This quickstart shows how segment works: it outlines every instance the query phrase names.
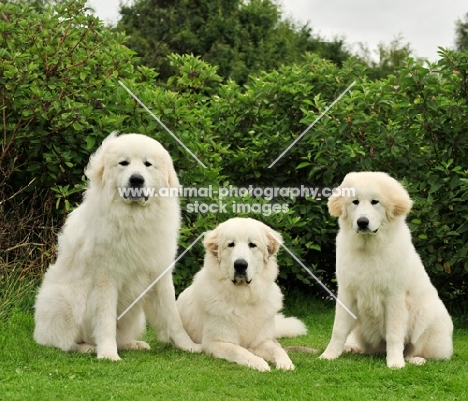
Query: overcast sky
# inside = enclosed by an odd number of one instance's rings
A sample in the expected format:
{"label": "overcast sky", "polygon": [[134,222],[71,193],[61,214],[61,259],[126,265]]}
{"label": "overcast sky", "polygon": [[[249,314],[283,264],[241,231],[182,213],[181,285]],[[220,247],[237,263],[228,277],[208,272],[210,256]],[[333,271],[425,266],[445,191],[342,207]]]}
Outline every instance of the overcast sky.
{"label": "overcast sky", "polygon": [[[344,37],[347,43],[356,47],[358,42],[367,43],[372,50],[376,49],[379,42],[389,43],[400,34],[405,41],[410,43],[416,56],[428,58],[433,61],[437,60],[437,46],[454,47],[455,21],[463,17],[468,11],[468,3],[464,0],[282,0],[284,15],[290,17],[297,22],[304,23],[308,22],[314,33],[320,34],[328,40],[338,35]],[[113,23],[118,19],[119,2],[123,0],[89,0],[88,4],[95,9],[97,15],[106,22]]]}

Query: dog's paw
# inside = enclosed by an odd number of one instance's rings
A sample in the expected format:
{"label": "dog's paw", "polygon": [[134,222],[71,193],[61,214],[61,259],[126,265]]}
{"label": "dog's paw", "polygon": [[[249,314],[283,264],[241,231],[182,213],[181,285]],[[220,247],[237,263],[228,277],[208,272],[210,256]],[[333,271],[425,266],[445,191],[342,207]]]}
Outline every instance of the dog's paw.
{"label": "dog's paw", "polygon": [[355,354],[364,354],[365,352],[365,350],[360,346],[356,344],[345,344],[344,348],[344,352],[347,352]]}
{"label": "dog's paw", "polygon": [[294,366],[291,360],[287,354],[284,350],[281,351],[284,351],[277,355],[276,356],[274,360],[276,368],[278,369],[285,370],[294,370]]}
{"label": "dog's paw", "polygon": [[261,372],[268,372],[271,370],[270,367],[266,361],[262,358],[256,357],[254,360],[253,358],[247,362],[247,366],[255,369]]}
{"label": "dog's paw", "polygon": [[202,348],[201,344],[194,343],[187,335],[187,338],[178,339],[178,341],[172,341],[173,345],[177,348],[188,352],[195,353],[200,353],[202,352]]}
{"label": "dog's paw", "polygon": [[320,355],[319,359],[323,359],[330,360],[337,359],[341,354],[341,352],[338,352],[330,350],[328,348]]}
{"label": "dog's paw", "polygon": [[101,352],[103,353],[98,353],[97,358],[100,359],[105,359],[113,361],[120,361],[121,359],[117,353],[109,352]]}
{"label": "dog's paw", "polygon": [[295,368],[294,364],[292,362],[289,358],[284,358],[284,359],[276,361],[276,367],[277,369],[286,370],[294,370]]}
{"label": "dog's paw", "polygon": [[201,344],[192,343],[194,344],[188,349],[189,352],[196,353],[200,353],[202,352],[202,348]]}
{"label": "dog's paw", "polygon": [[412,364],[417,365],[421,365],[425,364],[426,360],[425,358],[419,357],[410,357],[406,358],[406,361]]}
{"label": "dog's paw", "polygon": [[202,348],[201,344],[193,343],[189,344],[184,344],[184,346],[178,346],[176,347],[180,349],[191,353],[200,353],[202,352]]}
{"label": "dog's paw", "polygon": [[143,341],[140,341],[136,340],[129,343],[125,344],[121,347],[121,349],[128,350],[147,350],[151,349],[150,345]]}
{"label": "dog's paw", "polygon": [[405,362],[403,357],[395,357],[391,358],[387,357],[387,367],[389,367],[391,369],[400,369],[404,367],[405,366]]}
{"label": "dog's paw", "polygon": [[81,344],[76,344],[73,348],[76,352],[81,353],[96,353],[96,348],[94,345],[86,343],[79,343]]}

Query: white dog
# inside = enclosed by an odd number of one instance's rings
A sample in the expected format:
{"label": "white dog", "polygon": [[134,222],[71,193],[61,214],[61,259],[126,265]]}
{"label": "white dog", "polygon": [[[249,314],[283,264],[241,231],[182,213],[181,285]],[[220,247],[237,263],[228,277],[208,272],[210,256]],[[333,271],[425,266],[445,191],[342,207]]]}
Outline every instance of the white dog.
{"label": "white dog", "polygon": [[194,277],[193,284],[180,294],[177,304],[185,328],[193,341],[202,344],[202,349],[205,353],[262,371],[270,371],[267,361],[273,362],[277,368],[289,370],[295,366],[275,338],[305,334],[307,330],[302,322],[295,318],[287,318],[277,313],[282,307],[282,294],[275,282],[278,272],[276,261],[276,254],[282,242],[281,236],[263,223],[249,218],[233,218],[221,224],[214,230],[206,234],[204,242],[206,250],[204,266]]}
{"label": "white dog", "polygon": [[184,330],[177,310],[171,272],[164,274],[153,288],[118,320],[119,316],[148,288],[173,261],[176,253],[180,214],[177,197],[152,197],[151,190],[178,188],[179,184],[169,153],[156,141],[143,135],[131,134],[117,136],[113,133],[107,137],[95,154],[91,158],[85,174],[90,180],[82,204],[69,215],[59,238],[58,256],[55,264],[51,265],[46,274],[35,304],[35,324],[34,338],[40,344],[57,347],[64,351],[97,352],[97,357],[112,360],[120,360],[117,349],[149,349],[149,344],[138,340],[145,327],[145,315],[158,334],[161,341],[171,341],[180,349],[200,352],[200,345],[194,344]]}
{"label": "white dog", "polygon": [[391,368],[402,368],[406,361],[416,364],[423,364],[427,358],[449,358],[452,354],[452,321],[429,278],[411,240],[411,235],[404,219],[413,205],[408,194],[401,184],[386,174],[379,172],[362,172],[347,174],[336,195],[331,196],[328,203],[330,214],[339,218],[339,231],[336,242],[336,272],[338,284],[338,297],[357,317],[357,321],[337,303],[335,319],[331,341],[320,358],[337,359],[344,350],[366,353],[386,353],[387,366]]}

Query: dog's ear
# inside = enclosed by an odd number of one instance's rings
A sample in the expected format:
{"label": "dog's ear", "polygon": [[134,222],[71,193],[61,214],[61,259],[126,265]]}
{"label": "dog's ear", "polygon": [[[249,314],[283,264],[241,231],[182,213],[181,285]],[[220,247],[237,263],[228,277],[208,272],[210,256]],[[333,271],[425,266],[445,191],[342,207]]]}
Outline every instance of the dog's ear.
{"label": "dog's ear", "polygon": [[103,185],[102,180],[103,182],[104,166],[103,157],[102,144],[101,147],[91,156],[87,166],[85,169],[85,173],[86,177],[90,180],[91,184],[95,184],[102,188]]}
{"label": "dog's ear", "polygon": [[395,186],[391,187],[391,191],[389,191],[387,195],[388,199],[387,212],[387,218],[391,219],[398,216],[406,216],[410,212],[413,203],[407,191],[399,182],[395,180]]}
{"label": "dog's ear", "polygon": [[283,242],[282,235],[268,227],[266,227],[266,234],[268,242],[267,245],[267,249],[270,256],[274,255],[278,252],[280,247]]}
{"label": "dog's ear", "polygon": [[344,197],[338,192],[340,191],[335,191],[335,193],[330,196],[327,203],[329,212],[332,216],[345,218],[346,216],[346,209],[344,206]]}
{"label": "dog's ear", "polygon": [[110,142],[117,137],[117,131],[114,131],[109,135],[105,138],[101,145],[94,154],[92,154],[85,170],[85,174],[92,184],[96,184],[101,187],[103,186],[104,163],[103,156],[105,152],[104,151],[108,144]]}
{"label": "dog's ear", "polygon": [[179,182],[177,175],[173,166],[172,161],[170,161],[170,165],[168,165],[167,179],[167,183],[169,188],[179,188],[180,185]]}
{"label": "dog's ear", "polygon": [[218,256],[218,252],[219,242],[217,230],[215,229],[216,230],[209,231],[205,233],[203,244],[206,250],[210,251],[213,255],[217,257]]}

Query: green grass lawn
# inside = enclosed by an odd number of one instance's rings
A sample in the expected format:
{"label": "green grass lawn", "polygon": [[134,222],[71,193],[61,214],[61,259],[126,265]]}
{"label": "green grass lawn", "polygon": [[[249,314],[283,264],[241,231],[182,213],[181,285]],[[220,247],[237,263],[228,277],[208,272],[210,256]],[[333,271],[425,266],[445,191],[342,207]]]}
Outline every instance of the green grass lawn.
{"label": "green grass lawn", "polygon": [[[318,355],[296,352],[289,354],[296,367],[294,371],[279,371],[275,369],[270,372],[262,373],[238,365],[199,354],[191,354],[174,349],[170,345],[158,343],[152,331],[148,330],[145,340],[151,344],[153,350],[120,352],[123,361],[117,362],[98,360],[94,356],[72,353],[64,353],[58,350],[37,345],[32,338],[34,323],[32,314],[15,310],[8,319],[0,323],[0,400],[189,400],[413,400],[468,400],[468,330],[456,323],[454,339],[455,356],[449,361],[430,361],[422,366],[408,365],[402,370],[391,370],[386,367],[385,358],[359,355],[345,355],[335,361],[318,360]],[[281,341],[283,345],[299,345],[318,348],[322,352],[329,339],[333,321],[333,302],[325,304],[303,298],[298,302],[290,302],[285,314],[299,316],[309,327],[309,335]]]}

